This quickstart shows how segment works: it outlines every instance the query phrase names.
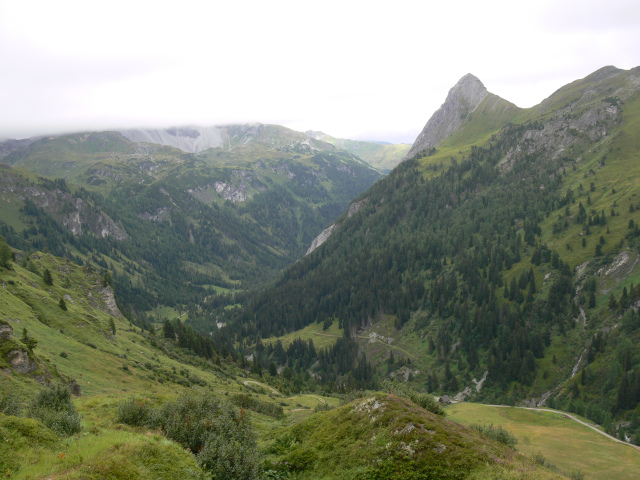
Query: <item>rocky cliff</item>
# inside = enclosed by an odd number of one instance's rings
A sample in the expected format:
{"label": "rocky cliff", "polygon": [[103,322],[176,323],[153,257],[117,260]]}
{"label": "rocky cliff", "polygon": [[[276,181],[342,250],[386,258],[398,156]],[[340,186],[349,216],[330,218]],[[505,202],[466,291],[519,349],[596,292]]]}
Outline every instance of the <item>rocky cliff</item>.
{"label": "rocky cliff", "polygon": [[431,117],[415,141],[405,158],[410,158],[422,151],[433,147],[457,131],[468,117],[480,104],[488,94],[487,90],[479,79],[470,73],[460,79],[454,87],[450,90],[444,103]]}

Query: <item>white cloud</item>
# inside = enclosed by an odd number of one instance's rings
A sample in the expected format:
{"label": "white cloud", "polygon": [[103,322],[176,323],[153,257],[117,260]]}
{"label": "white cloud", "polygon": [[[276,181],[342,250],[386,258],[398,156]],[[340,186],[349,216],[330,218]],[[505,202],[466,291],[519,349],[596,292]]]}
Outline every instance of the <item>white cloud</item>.
{"label": "white cloud", "polygon": [[210,124],[250,121],[284,124],[299,129],[319,129],[336,136],[412,140],[458,79],[469,71],[479,77],[489,90],[521,106],[533,106],[561,86],[609,63],[625,69],[640,64],[640,15],[635,1],[613,0],[603,6],[596,1],[478,2],[464,1],[433,6],[426,2],[327,1],[318,3],[283,1],[208,2],[190,1],[176,3],[118,1],[99,4],[84,1],[14,2],[0,0],[0,56],[3,66],[0,78],[0,138],[62,131],[147,125]]}

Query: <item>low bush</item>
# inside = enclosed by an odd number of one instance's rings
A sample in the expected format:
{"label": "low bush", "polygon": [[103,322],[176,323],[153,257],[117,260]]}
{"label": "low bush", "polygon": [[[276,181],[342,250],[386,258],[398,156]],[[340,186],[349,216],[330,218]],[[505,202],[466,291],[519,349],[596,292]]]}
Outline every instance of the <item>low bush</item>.
{"label": "low bush", "polygon": [[21,416],[22,412],[22,408],[19,400],[13,393],[9,392],[0,399],[0,413],[7,415],[17,416]]}
{"label": "low bush", "polygon": [[382,386],[382,390],[388,393],[407,398],[422,408],[430,412],[440,416],[446,416],[446,413],[432,395],[418,392],[408,385],[390,381],[385,381]]}
{"label": "low bush", "polygon": [[240,394],[235,394],[230,397],[230,401],[235,405],[239,407],[248,409],[258,413],[264,414],[276,418],[282,418],[284,415],[284,411],[281,405],[276,404],[269,402],[264,402],[258,399],[252,397],[246,394],[238,393]]}
{"label": "low bush", "polygon": [[472,424],[470,427],[478,431],[487,437],[497,441],[511,448],[515,448],[518,442],[516,437],[501,426],[488,425]]}
{"label": "low bush", "polygon": [[117,409],[117,418],[119,422],[134,426],[143,426],[148,424],[151,418],[152,410],[150,402],[146,399],[139,398],[134,396],[124,400],[119,403]]}
{"label": "low bush", "polygon": [[313,410],[314,414],[315,413],[323,411],[329,411],[336,407],[334,407],[331,405],[327,403],[318,403],[314,409]]}
{"label": "low bush", "polygon": [[258,451],[256,440],[244,408],[240,411],[230,404],[209,394],[189,392],[183,395],[177,400],[158,407],[151,406],[148,402],[132,397],[121,402],[118,406],[118,418],[124,423],[131,425],[144,425],[150,428],[160,428],[166,436],[194,453],[200,466],[211,472],[216,479],[225,479],[240,478],[250,480],[261,478],[263,472],[262,459]]}
{"label": "low bush", "polygon": [[81,431],[81,416],[77,411],[71,400],[71,391],[65,386],[60,384],[56,384],[39,392],[32,401],[29,406],[29,416],[38,419],[46,426],[60,435],[70,435]]}

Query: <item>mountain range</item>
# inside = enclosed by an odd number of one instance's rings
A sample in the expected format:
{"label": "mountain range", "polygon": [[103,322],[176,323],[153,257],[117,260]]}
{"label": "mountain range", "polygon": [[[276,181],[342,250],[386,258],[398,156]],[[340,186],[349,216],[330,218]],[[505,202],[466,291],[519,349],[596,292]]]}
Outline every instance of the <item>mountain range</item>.
{"label": "mountain range", "polygon": [[[322,245],[287,270],[277,285],[254,297],[226,321],[244,338],[295,337],[295,330],[310,331],[316,321],[343,334],[334,347],[357,352],[350,365],[327,368],[320,357],[316,373],[327,382],[337,382],[364,361],[381,376],[401,376],[432,391],[489,402],[563,407],[592,419],[622,438],[636,438],[637,408],[640,397],[640,356],[636,346],[640,333],[635,304],[640,299],[637,240],[638,178],[640,69],[624,70],[608,66],[564,87],[536,106],[525,110],[486,91],[478,79],[468,74],[451,90],[443,106],[430,118],[406,159],[387,176],[357,198],[324,237]],[[374,385],[374,377],[362,376],[351,381]],[[630,422],[625,430],[615,419],[625,418]]]}
{"label": "mountain range", "polygon": [[[108,271],[115,280],[116,297],[123,311],[140,318],[165,307],[181,313],[194,312],[207,295],[230,289],[245,289],[270,279],[302,254],[316,235],[346,207],[351,199],[381,177],[380,173],[353,155],[301,133],[274,125],[238,125],[211,129],[169,129],[165,131],[127,132],[134,142],[120,132],[91,132],[2,143],[1,201],[3,210],[1,232],[11,245],[26,251],[47,248],[54,254],[70,258],[81,264],[92,261]],[[196,151],[195,145],[187,146],[184,139],[213,138],[215,133],[226,142],[224,146],[200,143],[203,150],[190,154],[172,145]],[[167,145],[136,140],[172,143]]]}
{"label": "mountain range", "polygon": [[[517,438],[483,419],[469,429],[442,418],[445,411],[433,398],[575,412],[622,442],[640,444],[640,200],[637,195],[640,178],[640,67],[629,70],[605,67],[560,89],[536,106],[524,109],[487,91],[479,79],[468,73],[454,86],[411,147],[337,139],[316,131],[300,133],[279,126],[259,124],[80,133],[0,142],[0,419],[0,470],[20,478],[156,478],[161,477],[296,478],[584,478],[555,447],[543,450],[561,465],[550,464],[541,452],[527,457],[513,450]],[[639,467],[632,446],[620,444],[620,455],[602,471],[589,458],[587,476],[630,478]],[[547,428],[551,417],[537,410],[527,433]],[[496,409],[496,417],[514,419],[522,409]],[[529,433],[519,437],[524,449],[538,441]],[[66,405],[65,418],[52,413],[53,405]]]}

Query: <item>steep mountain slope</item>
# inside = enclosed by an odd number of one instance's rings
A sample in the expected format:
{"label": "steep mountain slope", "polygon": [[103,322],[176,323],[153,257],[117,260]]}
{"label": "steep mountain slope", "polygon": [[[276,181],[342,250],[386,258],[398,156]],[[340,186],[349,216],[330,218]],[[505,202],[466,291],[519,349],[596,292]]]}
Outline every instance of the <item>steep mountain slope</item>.
{"label": "steep mountain slope", "polygon": [[467,74],[459,80],[457,84],[450,90],[444,103],[431,117],[406,155],[406,159],[415,157],[418,153],[429,150],[457,131],[463,123],[475,110],[489,93],[480,80],[471,74]]}
{"label": "steep mountain slope", "polygon": [[[618,436],[640,442],[637,410],[640,399],[640,357],[636,346],[640,336],[638,316],[629,309],[639,296],[637,250],[637,188],[640,170],[636,160],[640,147],[640,68],[625,71],[607,67],[556,92],[539,106],[524,111],[490,94],[476,95],[474,103],[460,93],[441,111],[474,111],[458,128],[445,128],[448,138],[426,152],[420,139],[415,146],[420,158],[408,159],[354,202],[360,210],[337,220],[340,226],[323,245],[288,270],[274,289],[255,299],[236,317],[238,331],[247,336],[282,335],[315,322],[338,323],[345,333],[343,344],[358,342],[367,359],[344,361],[339,369],[327,369],[320,355],[316,373],[333,382],[373,378],[363,370],[368,360],[378,364],[378,374],[401,374],[432,390],[508,403],[525,401],[568,408],[601,423]],[[629,425],[613,420],[627,417]]]}
{"label": "steep mountain slope", "polygon": [[402,144],[398,144],[380,143],[337,138],[331,136],[319,131],[307,131],[306,134],[311,137],[331,144],[339,149],[344,150],[357,156],[369,164],[382,171],[387,172],[394,168],[404,157],[410,148],[410,145]]}
{"label": "steep mountain slope", "polygon": [[[186,153],[170,146],[133,142],[114,132],[87,133],[37,139],[5,148],[3,160],[14,165],[0,167],[0,231],[11,245],[24,250],[48,248],[51,252],[83,263],[90,261],[111,272],[118,300],[126,314],[139,317],[161,306],[170,306],[176,315],[190,309],[192,317],[204,315],[200,307],[207,296],[228,288],[249,288],[267,280],[298,258],[319,232],[346,208],[351,199],[382,176],[356,157],[303,134],[273,125],[225,126],[227,146],[207,149],[199,154]],[[46,180],[15,166],[56,178]]]}

